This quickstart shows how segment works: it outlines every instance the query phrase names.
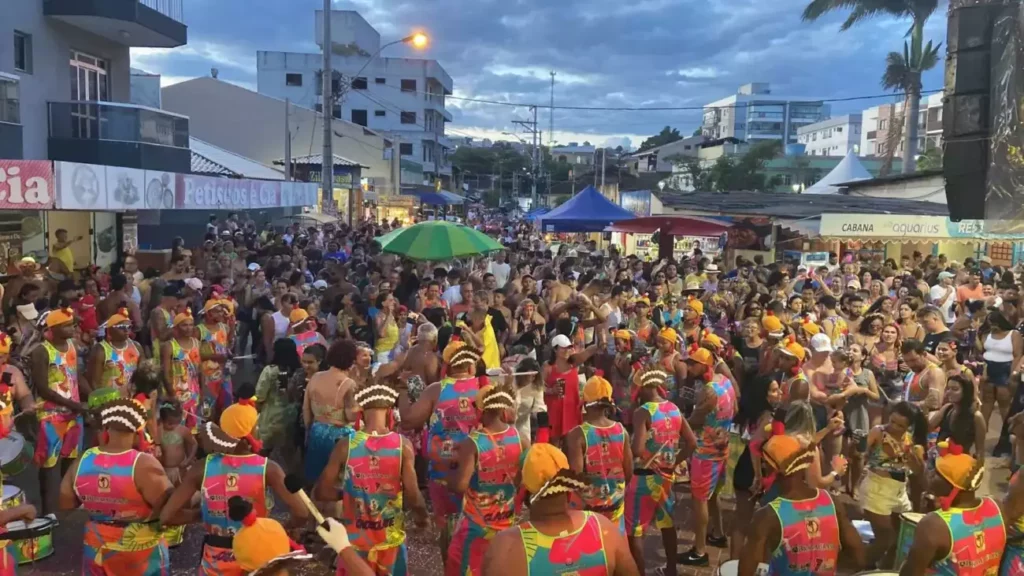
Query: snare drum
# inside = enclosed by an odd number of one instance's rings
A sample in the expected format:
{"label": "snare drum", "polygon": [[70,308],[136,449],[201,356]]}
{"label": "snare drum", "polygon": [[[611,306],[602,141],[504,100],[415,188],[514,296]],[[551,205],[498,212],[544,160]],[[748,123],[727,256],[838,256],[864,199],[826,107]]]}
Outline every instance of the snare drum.
{"label": "snare drum", "polygon": [[53,555],[54,551],[52,536],[52,531],[57,523],[52,517],[41,517],[26,525],[23,521],[8,523],[6,527],[8,532],[26,531],[32,533],[31,537],[21,538],[16,534],[10,534],[11,549],[16,563],[20,565],[36,562]]}
{"label": "snare drum", "polygon": [[[737,576],[738,572],[739,562],[738,560],[728,560],[719,566],[716,573],[719,576]],[[766,576],[768,572],[768,565],[763,563],[759,563],[754,574],[757,576]]]}
{"label": "snare drum", "polygon": [[2,502],[0,502],[0,509],[6,510],[15,508],[24,505],[26,502],[23,490],[13,485],[2,485]]}
{"label": "snare drum", "polygon": [[0,439],[0,471],[6,476],[16,476],[25,470],[32,461],[32,455],[26,443],[24,436],[14,430],[7,436]]}
{"label": "snare drum", "polygon": [[908,512],[901,514],[901,520],[897,548],[897,553],[894,567],[900,568],[907,557],[912,546],[917,525],[924,516],[924,514]]}

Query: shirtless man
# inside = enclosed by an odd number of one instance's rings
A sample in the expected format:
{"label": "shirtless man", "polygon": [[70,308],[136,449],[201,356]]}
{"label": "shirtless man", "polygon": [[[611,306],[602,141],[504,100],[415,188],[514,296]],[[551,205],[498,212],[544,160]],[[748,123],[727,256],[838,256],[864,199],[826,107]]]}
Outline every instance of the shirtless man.
{"label": "shirtless man", "polygon": [[405,371],[409,372],[410,388],[416,388],[412,383],[412,378],[419,378],[421,388],[427,384],[440,381],[440,372],[441,366],[437,351],[438,330],[434,325],[428,322],[420,325],[417,330],[416,343],[408,350],[403,367]]}
{"label": "shirtless man", "polygon": [[132,289],[132,283],[125,274],[119,274],[111,278],[111,292],[98,303],[97,308],[97,318],[108,318],[120,309],[126,308],[129,312],[133,328],[140,328],[142,324],[141,313],[137,304],[131,299]]}
{"label": "shirtless man", "polygon": [[902,346],[903,361],[910,370],[904,388],[904,399],[916,405],[926,414],[939,409],[941,406],[946,384],[946,375],[940,367],[931,361],[923,343],[916,340],[906,340]]}

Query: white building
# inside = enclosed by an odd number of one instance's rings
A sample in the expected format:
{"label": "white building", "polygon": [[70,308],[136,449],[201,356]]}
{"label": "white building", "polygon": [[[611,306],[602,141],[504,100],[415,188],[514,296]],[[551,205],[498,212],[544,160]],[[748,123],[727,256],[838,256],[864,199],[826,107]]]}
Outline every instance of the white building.
{"label": "white building", "polygon": [[551,155],[556,162],[566,162],[576,167],[585,166],[592,166],[594,163],[596,148],[592,145],[586,142],[582,146],[575,142],[571,142],[565,146],[555,146],[551,148]]}
{"label": "white building", "polygon": [[672,159],[680,157],[697,157],[700,146],[708,139],[702,135],[685,138],[666,144],[631,154],[626,157],[631,173],[674,172],[674,163]]}
{"label": "white building", "polygon": [[[333,105],[333,116],[388,135],[397,142],[402,157],[422,164],[425,180],[452,175],[448,155],[453,146],[445,134],[445,123],[453,119],[445,107],[445,96],[452,94],[453,80],[436,60],[378,56],[382,46],[380,34],[355,11],[332,11],[333,70],[343,75],[341,86],[347,89],[341,102]],[[257,55],[257,86],[259,92],[307,108],[321,110],[321,80],[322,56],[318,53],[259,51]],[[315,41],[322,46],[321,36],[323,11],[316,11]]]}
{"label": "white building", "polygon": [[713,139],[733,137],[750,142],[761,140],[781,140],[786,144],[796,142],[799,128],[829,118],[831,108],[819,100],[772,95],[769,83],[751,83],[740,87],[737,93],[704,106],[702,129],[703,135]]}
{"label": "white building", "polygon": [[801,127],[797,132],[797,142],[804,145],[806,155],[813,156],[845,156],[851,151],[858,155],[861,143],[861,133],[862,117],[860,113],[856,113],[837,117]]}
{"label": "white building", "polygon": [[[860,156],[884,156],[886,152],[886,143],[892,134],[893,138],[898,135],[892,132],[894,123],[898,126],[902,122],[903,110],[903,101],[875,106],[862,111],[862,132],[860,148]],[[917,148],[920,153],[933,148],[941,147],[942,141],[943,94],[941,92],[921,98],[918,121],[918,143]],[[899,137],[894,154],[897,158],[902,155],[904,141],[901,128],[899,131]]]}

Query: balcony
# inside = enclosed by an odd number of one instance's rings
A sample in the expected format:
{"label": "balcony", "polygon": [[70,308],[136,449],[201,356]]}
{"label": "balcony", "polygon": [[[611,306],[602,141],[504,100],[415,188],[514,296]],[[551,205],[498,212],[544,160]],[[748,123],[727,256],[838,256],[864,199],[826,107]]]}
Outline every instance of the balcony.
{"label": "balcony", "polygon": [[131,47],[149,47],[172,48],[187,44],[187,27],[183,22],[183,0],[44,0],[44,15],[123,45]]}
{"label": "balcony", "polygon": [[189,147],[189,121],[187,117],[141,106],[109,102],[49,102],[49,130],[48,137],[49,159],[57,161],[67,161],[186,173],[191,170],[191,153]]}

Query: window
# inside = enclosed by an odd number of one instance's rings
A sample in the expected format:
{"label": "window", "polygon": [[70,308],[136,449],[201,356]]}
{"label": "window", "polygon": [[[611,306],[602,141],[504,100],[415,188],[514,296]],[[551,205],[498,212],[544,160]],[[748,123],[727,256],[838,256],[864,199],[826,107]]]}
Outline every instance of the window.
{"label": "window", "polygon": [[839,126],[841,127],[836,127],[835,129],[837,133],[842,133],[843,131],[843,127]]}
{"label": "window", "polygon": [[351,85],[352,89],[357,90],[367,90],[367,78],[363,77],[358,77],[353,79]]}
{"label": "window", "polygon": [[377,117],[385,117],[387,113],[383,110],[375,110],[374,114],[376,118]]}
{"label": "window", "polygon": [[400,143],[400,156],[411,156],[413,153],[413,143]]}
{"label": "window", "polygon": [[4,122],[16,124],[20,124],[19,87],[17,77],[13,77],[0,73],[0,122]]}
{"label": "window", "polygon": [[15,70],[27,73],[32,73],[32,36],[18,31],[14,31],[14,66]]}
{"label": "window", "polygon": [[301,87],[303,83],[303,79],[302,74],[298,73],[286,73],[285,81],[287,86]]}
{"label": "window", "polygon": [[381,78],[377,77],[379,78],[375,78],[375,84],[379,84],[381,85],[386,84],[386,80],[385,78]]}
{"label": "window", "polygon": [[315,111],[318,113],[322,113],[323,110],[322,103],[316,103],[315,106]]}
{"label": "window", "polygon": [[351,121],[354,123],[365,127],[368,126],[368,119],[367,110],[360,110],[353,109],[351,112]]}
{"label": "window", "polygon": [[401,79],[401,92],[417,92],[417,83],[415,79],[410,80],[408,79]]}
{"label": "window", "polygon": [[336,104],[333,108],[332,114],[334,118],[341,119],[342,117],[342,108],[340,104]]}
{"label": "window", "polygon": [[888,119],[880,119],[878,123],[878,129],[881,130],[886,130],[888,127]]}
{"label": "window", "polygon": [[401,124],[417,124],[416,117],[416,112],[407,112],[403,111],[400,116],[400,120]]}

